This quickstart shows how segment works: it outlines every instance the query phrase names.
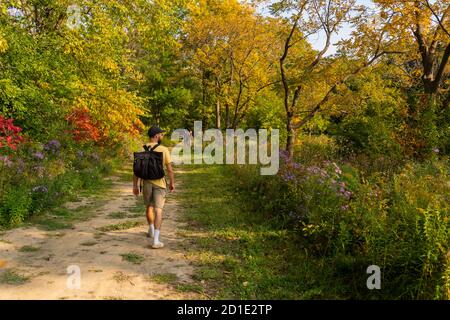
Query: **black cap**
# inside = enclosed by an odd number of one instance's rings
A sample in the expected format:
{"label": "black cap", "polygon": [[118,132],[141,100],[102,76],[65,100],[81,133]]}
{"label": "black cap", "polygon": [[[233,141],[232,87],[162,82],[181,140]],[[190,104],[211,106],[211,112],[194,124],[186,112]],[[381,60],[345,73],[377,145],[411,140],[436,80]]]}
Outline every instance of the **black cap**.
{"label": "black cap", "polygon": [[148,131],[148,136],[151,137],[155,136],[157,134],[165,132],[165,130],[163,130],[160,128],[156,126],[152,126]]}

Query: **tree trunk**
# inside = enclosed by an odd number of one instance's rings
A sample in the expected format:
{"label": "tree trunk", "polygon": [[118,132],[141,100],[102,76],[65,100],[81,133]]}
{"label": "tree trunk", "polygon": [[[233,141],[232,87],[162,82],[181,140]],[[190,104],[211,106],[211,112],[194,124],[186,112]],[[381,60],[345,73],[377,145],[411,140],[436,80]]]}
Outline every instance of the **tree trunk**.
{"label": "tree trunk", "polygon": [[226,129],[230,128],[230,108],[228,103],[226,103],[225,107],[226,111],[225,118],[225,123]]}
{"label": "tree trunk", "polygon": [[448,91],[446,96],[443,101],[442,105],[442,109],[444,109],[448,107],[450,107],[450,91]]}
{"label": "tree trunk", "polygon": [[289,113],[287,116],[286,129],[287,135],[286,146],[286,150],[288,153],[290,158],[292,158],[294,154],[294,146],[295,136],[295,132],[292,125],[292,114]]}
{"label": "tree trunk", "polygon": [[[292,114],[291,109],[289,103],[290,93],[288,81],[286,74],[285,65],[285,61],[288,55],[289,49],[291,46],[291,40],[297,27],[300,17],[300,13],[295,20],[288,37],[287,38],[284,45],[284,50],[283,54],[280,58],[279,63],[281,76],[281,80],[283,85],[284,93],[284,105],[286,113],[286,130],[287,136],[286,145],[286,149],[291,159],[293,156],[294,132],[292,124],[293,112]],[[300,10],[303,11],[303,8]]]}
{"label": "tree trunk", "polygon": [[221,112],[220,107],[220,101],[217,97],[216,106],[216,127],[217,129],[221,129],[221,115],[220,110]]}

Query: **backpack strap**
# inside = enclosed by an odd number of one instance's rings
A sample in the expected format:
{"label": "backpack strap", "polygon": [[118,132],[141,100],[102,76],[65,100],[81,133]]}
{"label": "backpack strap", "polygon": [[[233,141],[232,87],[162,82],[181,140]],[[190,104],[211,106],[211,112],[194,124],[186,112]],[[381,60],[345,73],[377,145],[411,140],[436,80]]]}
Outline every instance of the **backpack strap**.
{"label": "backpack strap", "polygon": [[154,149],[155,149],[159,146],[161,145],[159,143],[155,145],[155,146],[150,149],[150,151],[154,151]]}
{"label": "backpack strap", "polygon": [[149,151],[149,147],[146,145],[143,146],[143,147],[145,151]]}

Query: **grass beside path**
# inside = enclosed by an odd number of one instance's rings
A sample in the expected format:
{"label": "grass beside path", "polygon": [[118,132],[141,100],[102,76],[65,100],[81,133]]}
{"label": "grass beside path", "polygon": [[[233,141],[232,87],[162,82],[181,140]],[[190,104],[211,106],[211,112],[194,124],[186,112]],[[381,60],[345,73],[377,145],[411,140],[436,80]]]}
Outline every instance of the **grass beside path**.
{"label": "grass beside path", "polygon": [[181,231],[191,244],[187,247],[189,259],[197,266],[194,277],[211,298],[220,299],[295,299],[338,298],[327,290],[325,284],[334,282],[325,275],[313,276],[318,273],[317,266],[318,260],[310,262],[306,254],[289,231],[277,228],[276,224],[268,220],[261,212],[253,211],[250,206],[250,197],[237,189],[232,166],[209,165],[197,166],[182,166],[182,173],[177,175],[183,185],[177,196],[180,200],[184,218],[188,224],[187,230]]}
{"label": "grass beside path", "polygon": [[[109,193],[114,183],[109,179],[112,175],[116,177],[121,181],[132,181],[132,176],[129,169],[130,165],[129,161],[119,159],[115,159],[111,164],[110,170],[106,172],[96,181],[85,188],[78,191],[76,196],[69,197],[67,202],[80,202],[80,205],[73,208],[66,208],[62,206],[52,207],[34,215],[26,222],[20,226],[37,226],[41,229],[49,231],[71,229],[75,223],[91,219],[99,213],[97,209],[104,205],[109,199]],[[83,203],[83,199],[89,202]]]}

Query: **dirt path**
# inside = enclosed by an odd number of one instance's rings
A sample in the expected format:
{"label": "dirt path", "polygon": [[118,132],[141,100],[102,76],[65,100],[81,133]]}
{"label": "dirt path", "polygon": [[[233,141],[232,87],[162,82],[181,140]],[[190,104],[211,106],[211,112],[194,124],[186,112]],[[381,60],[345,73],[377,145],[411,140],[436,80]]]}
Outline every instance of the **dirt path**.
{"label": "dirt path", "polygon": [[[150,240],[144,236],[147,229],[142,203],[142,214],[139,213],[139,200],[131,194],[131,183],[121,181],[116,177],[112,177],[113,187],[105,203],[98,209],[94,217],[86,221],[75,223],[73,228],[56,231],[44,231],[34,227],[13,229],[0,235],[0,278],[3,273],[3,281],[0,285],[0,299],[182,299],[203,298],[198,294],[187,290],[192,282],[193,267],[186,260],[183,251],[184,241],[176,231],[184,226],[179,220],[180,210],[175,193],[167,197],[161,239],[166,246],[162,249],[150,249]],[[72,265],[79,266],[81,273],[81,289],[68,289],[67,284],[69,275],[67,268]],[[106,230],[101,227],[113,227],[125,223],[138,226],[115,231]],[[81,203],[68,203],[66,207],[75,207]],[[90,198],[84,199],[82,204],[90,204]],[[123,213],[120,218],[113,215]]]}

